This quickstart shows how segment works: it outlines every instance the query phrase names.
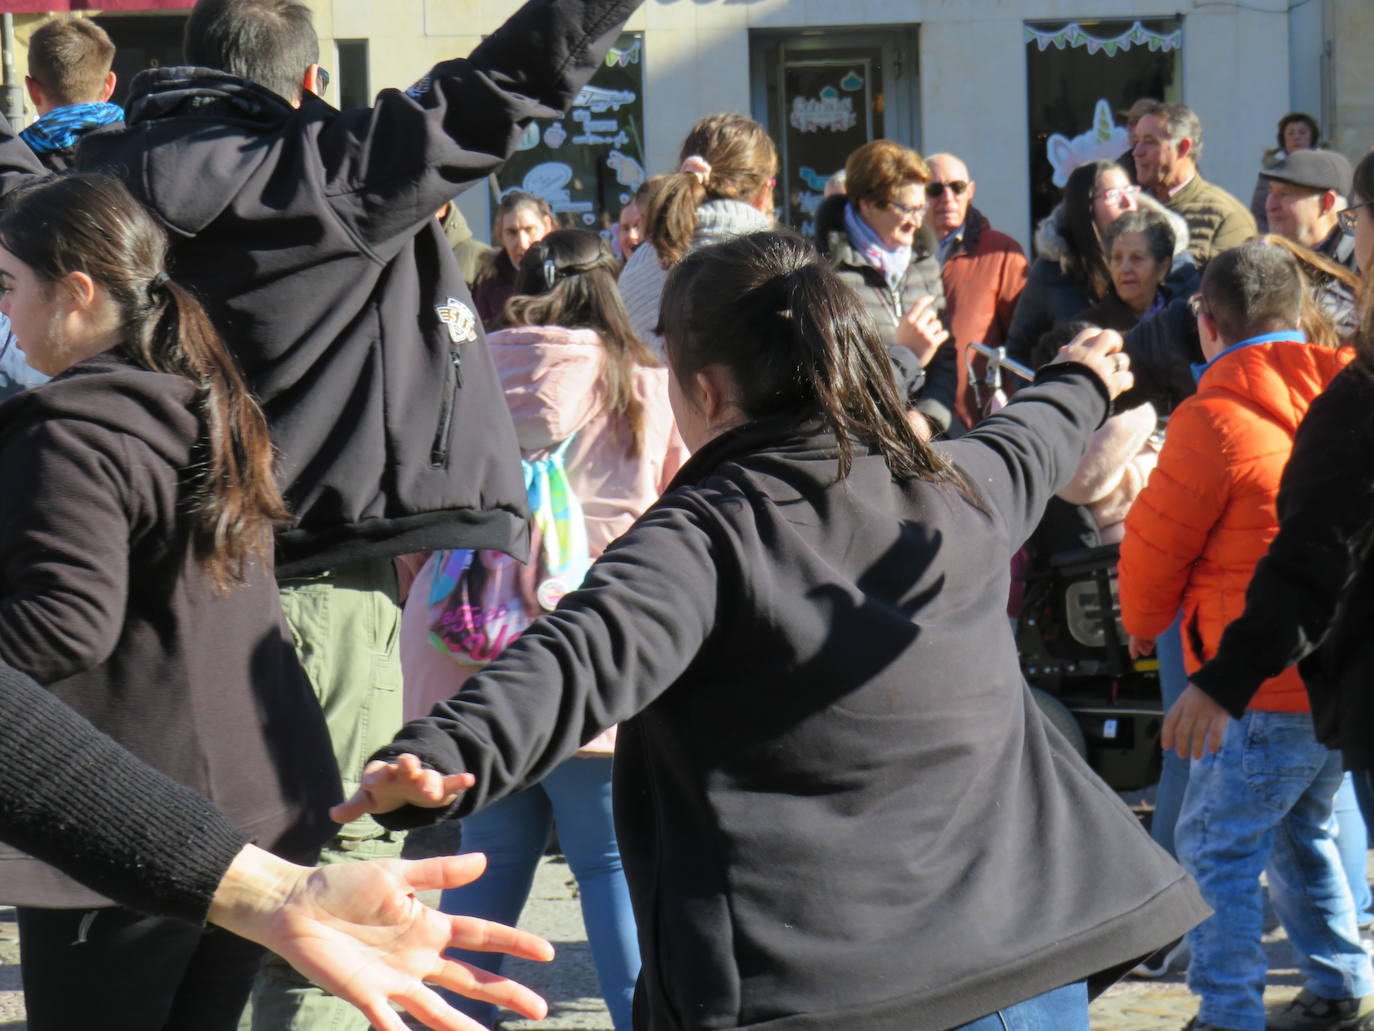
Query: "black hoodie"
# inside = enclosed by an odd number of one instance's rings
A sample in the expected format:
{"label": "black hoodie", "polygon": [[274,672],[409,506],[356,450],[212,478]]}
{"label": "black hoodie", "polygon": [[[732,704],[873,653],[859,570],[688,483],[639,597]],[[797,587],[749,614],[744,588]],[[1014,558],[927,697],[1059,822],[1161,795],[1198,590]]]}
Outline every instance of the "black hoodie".
{"label": "black hoodie", "polygon": [[[775,1031],[929,1031],[954,1027],[1067,983],[1089,978],[1098,989],[1127,963],[1176,938],[1208,913],[1192,882],[1143,832],[1135,818],[1041,716],[1024,685],[1004,611],[1011,557],[1037,523],[1047,498],[1070,478],[1107,406],[1099,381],[1080,366],[1059,365],[967,436],[939,447],[970,482],[976,503],[948,484],[894,481],[880,455],[860,453],[840,480],[834,439],[817,428],[759,421],[724,434],[697,450],[660,501],[602,555],[582,585],[427,718],[409,723],[381,756],[411,751],[439,770],[474,772],[477,784],[452,808],[460,816],[539,779],[603,728],[622,722],[615,763],[615,822],[644,952],[634,1025],[641,1031],[752,1029]],[[406,807],[378,818],[393,828],[434,820],[440,811]]]}
{"label": "black hoodie", "polygon": [[[0,408],[0,609],[0,660],[31,676],[120,744],[161,772],[210,799],[265,847],[291,857],[307,856],[335,831],[324,810],[341,791],[322,713],[284,627],[273,578],[265,562],[251,570],[246,584],[217,595],[193,552],[185,506],[200,421],[191,408],[195,384],[179,376],[137,370],[108,353],[79,363],[47,384],[28,390]],[[0,901],[63,906],[91,903],[85,892],[30,859],[0,853]]]}
{"label": "black hoodie", "polygon": [[196,290],[241,363],[269,418],[296,524],[280,536],[279,576],[315,573],[347,560],[451,547],[526,550],[525,496],[515,436],[466,286],[434,214],[461,189],[501,167],[530,119],[557,117],[590,77],[638,0],[531,0],[465,59],[442,62],[409,91],[383,90],[372,109],[337,110],[308,94],[299,109],[255,83],[202,67],[145,70],[132,83],[126,127],[89,134],[79,150],[79,167],[118,175],[173,233],[173,276]]}

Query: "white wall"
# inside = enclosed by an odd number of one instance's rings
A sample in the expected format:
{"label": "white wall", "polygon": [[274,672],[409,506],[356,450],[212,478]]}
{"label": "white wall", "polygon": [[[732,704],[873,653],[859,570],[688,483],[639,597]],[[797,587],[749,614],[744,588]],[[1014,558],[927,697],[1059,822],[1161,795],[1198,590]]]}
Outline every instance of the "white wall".
{"label": "white wall", "polygon": [[[649,172],[671,169],[683,134],[698,117],[716,110],[750,111],[749,29],[912,24],[919,26],[922,151],[948,150],[966,158],[978,183],[977,203],[999,227],[1027,243],[1030,236],[1023,21],[1169,16],[1184,8],[1183,97],[1204,120],[1204,174],[1248,203],[1261,152],[1271,144],[1276,119],[1290,108],[1289,17],[1228,6],[1193,9],[1191,0],[884,0],[647,0],[628,27],[645,30],[645,130]],[[315,0],[322,34],[370,37],[373,88],[410,85],[434,60],[465,54],[518,5],[515,0]],[[472,190],[460,204],[479,233],[486,224],[485,191]],[[1308,96],[1312,83],[1305,79],[1296,92]]]}

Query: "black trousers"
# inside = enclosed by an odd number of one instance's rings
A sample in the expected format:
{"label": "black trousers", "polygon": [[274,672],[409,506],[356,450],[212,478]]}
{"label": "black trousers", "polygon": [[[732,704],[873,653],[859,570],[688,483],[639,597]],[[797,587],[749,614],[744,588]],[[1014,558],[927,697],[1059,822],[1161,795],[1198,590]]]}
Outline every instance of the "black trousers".
{"label": "black trousers", "polygon": [[75,1031],[88,1028],[103,1031],[235,1031],[265,951],[259,946],[218,928],[204,928],[171,919],[146,916],[120,907],[80,910],[17,908],[25,1000],[29,1031]]}

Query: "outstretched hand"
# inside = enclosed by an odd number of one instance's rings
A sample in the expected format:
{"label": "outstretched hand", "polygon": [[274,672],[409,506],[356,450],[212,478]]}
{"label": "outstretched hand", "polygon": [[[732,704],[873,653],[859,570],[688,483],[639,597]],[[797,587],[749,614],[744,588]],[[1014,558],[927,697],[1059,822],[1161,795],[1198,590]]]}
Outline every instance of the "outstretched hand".
{"label": "outstretched hand", "polygon": [[1131,388],[1134,382],[1129,359],[1124,350],[1124,340],[1118,332],[1090,327],[1080,332],[1056,354],[1053,363],[1074,362],[1087,366],[1095,372],[1106,387],[1110,397],[1114,399]]}
{"label": "outstretched hand", "polygon": [[481,1025],[448,1006],[428,985],[438,985],[469,997],[503,1006],[532,1019],[542,1019],[548,1011],[544,1000],[523,985],[442,956],[446,947],[504,953],[545,962],[553,957],[553,947],[541,937],[476,918],[447,916],[420,903],[413,892],[462,886],[476,879],[485,868],[485,856],[473,854],[416,861],[386,860],[331,865],[315,868],[297,866],[249,845],[236,857],[215,896],[208,919],[279,954],[309,979],[357,1007],[379,1031],[406,1031],[391,1004],[398,1005],[427,1026],[441,1031],[479,1031]]}
{"label": "outstretched hand", "polygon": [[446,775],[424,767],[416,756],[404,752],[395,761],[373,760],[366,765],[359,788],[351,798],[331,808],[330,815],[336,822],[347,823],[365,814],[377,814],[389,812],[409,804],[430,808],[440,808],[450,806],[463,791],[475,784],[475,778],[469,773]]}
{"label": "outstretched hand", "polygon": [[1166,715],[1161,734],[1161,745],[1164,750],[1175,749],[1180,758],[1201,759],[1205,753],[1219,751],[1230,718],[1225,709],[1201,689],[1190,683]]}

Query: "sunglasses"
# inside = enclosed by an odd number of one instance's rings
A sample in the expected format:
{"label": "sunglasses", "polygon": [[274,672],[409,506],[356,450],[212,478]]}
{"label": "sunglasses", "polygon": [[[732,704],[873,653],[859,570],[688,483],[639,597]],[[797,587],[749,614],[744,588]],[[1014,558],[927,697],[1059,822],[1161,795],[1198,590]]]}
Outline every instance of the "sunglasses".
{"label": "sunglasses", "polygon": [[329,72],[323,68],[317,66],[317,79],[318,91],[317,95],[322,95],[327,91],[331,80]]}
{"label": "sunglasses", "polygon": [[1354,234],[1356,230],[1358,219],[1356,212],[1363,208],[1370,206],[1374,201],[1366,201],[1359,204],[1348,207],[1337,214],[1337,221],[1340,228],[1345,234]]}
{"label": "sunglasses", "polygon": [[947,188],[957,197],[961,196],[968,190],[970,182],[962,180],[955,180],[948,182],[930,182],[925,185],[925,192],[928,199],[935,200],[941,198]]}

